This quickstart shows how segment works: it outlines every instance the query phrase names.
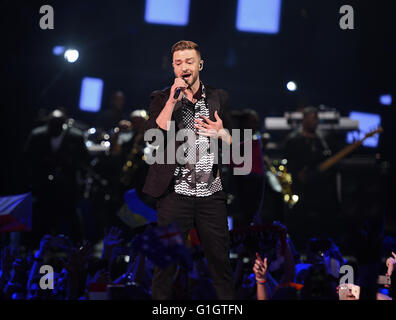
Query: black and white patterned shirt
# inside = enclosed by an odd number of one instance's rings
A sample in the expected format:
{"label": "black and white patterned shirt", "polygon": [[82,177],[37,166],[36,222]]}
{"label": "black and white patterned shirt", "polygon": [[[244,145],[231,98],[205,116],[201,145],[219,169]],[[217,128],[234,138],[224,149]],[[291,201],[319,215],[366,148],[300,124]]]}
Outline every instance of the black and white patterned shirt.
{"label": "black and white patterned shirt", "polygon": [[[182,165],[178,165],[174,173],[175,192],[179,194],[190,196],[203,197],[209,196],[218,191],[222,190],[222,186],[220,176],[214,177],[212,172],[215,158],[214,153],[209,151],[210,143],[210,138],[197,134],[197,130],[194,126],[194,119],[201,119],[201,115],[209,118],[209,109],[206,102],[205,86],[201,83],[201,96],[195,104],[183,97],[181,101],[183,104],[182,111],[182,120],[185,128],[193,130],[196,134],[195,145],[189,146],[185,151],[187,158],[186,164]],[[196,158],[196,164],[190,163],[189,159],[193,159],[193,152],[195,152]]]}

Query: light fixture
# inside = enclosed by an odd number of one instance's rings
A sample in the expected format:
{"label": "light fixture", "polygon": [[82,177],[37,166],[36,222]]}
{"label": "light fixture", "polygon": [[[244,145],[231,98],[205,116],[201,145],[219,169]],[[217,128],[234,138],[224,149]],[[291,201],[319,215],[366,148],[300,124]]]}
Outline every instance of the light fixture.
{"label": "light fixture", "polygon": [[297,84],[293,81],[289,81],[286,86],[289,91],[296,91],[297,89]]}
{"label": "light fixture", "polygon": [[79,57],[79,53],[78,50],[74,49],[67,49],[64,54],[64,58],[70,63],[73,63],[77,61]]}

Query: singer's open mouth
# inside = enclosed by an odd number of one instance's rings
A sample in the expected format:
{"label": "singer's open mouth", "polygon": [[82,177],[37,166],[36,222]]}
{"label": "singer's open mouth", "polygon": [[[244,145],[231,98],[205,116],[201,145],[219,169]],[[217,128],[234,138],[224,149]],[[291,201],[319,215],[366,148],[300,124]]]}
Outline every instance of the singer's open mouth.
{"label": "singer's open mouth", "polygon": [[183,74],[182,77],[184,80],[188,80],[191,75],[190,73],[186,74]]}

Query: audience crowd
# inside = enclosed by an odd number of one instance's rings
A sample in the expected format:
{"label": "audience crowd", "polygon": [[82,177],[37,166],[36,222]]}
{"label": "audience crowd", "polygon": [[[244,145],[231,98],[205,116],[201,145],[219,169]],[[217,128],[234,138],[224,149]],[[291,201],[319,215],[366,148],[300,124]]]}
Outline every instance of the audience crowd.
{"label": "audience crowd", "polygon": [[[105,299],[109,300],[124,299],[138,300],[151,298],[151,283],[154,264],[139,248],[132,244],[141,231],[131,239],[124,239],[120,228],[113,227],[105,232],[104,241],[94,245],[88,242],[74,243],[65,235],[44,235],[37,250],[29,250],[25,247],[6,246],[1,250],[0,295],[1,300],[92,300]],[[232,250],[235,285],[238,300],[354,300],[363,299],[392,300],[395,294],[394,285],[394,270],[396,263],[395,249],[383,257],[381,266],[363,259],[361,262],[344,257],[332,239],[310,239],[304,254],[297,252],[289,235],[284,243],[279,238],[274,250],[268,250],[268,246],[257,236],[257,243],[252,243],[252,237],[243,239],[237,247]],[[206,300],[217,299],[211,284],[209,269],[199,243],[195,243],[189,238],[184,248],[188,250],[192,263],[192,269],[180,266],[173,285],[174,299],[201,299]],[[148,224],[144,231],[155,228],[155,224]],[[286,232],[284,226],[275,222],[276,226]],[[176,257],[173,262],[178,262]]]}

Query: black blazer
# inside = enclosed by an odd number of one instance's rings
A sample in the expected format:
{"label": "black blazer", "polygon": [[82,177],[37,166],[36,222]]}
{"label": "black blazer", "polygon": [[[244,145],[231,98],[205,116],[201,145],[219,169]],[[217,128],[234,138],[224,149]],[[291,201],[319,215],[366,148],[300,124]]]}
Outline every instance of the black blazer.
{"label": "black blazer", "polygon": [[[176,168],[177,164],[168,164],[165,157],[165,164],[157,164],[157,163],[150,165],[143,190],[143,192],[155,198],[161,197],[168,189],[173,182],[173,175]],[[210,120],[215,121],[214,113],[217,111],[220,118],[222,119],[224,128],[228,129],[231,134],[232,124],[228,111],[228,95],[226,91],[221,89],[216,89],[212,87],[205,85],[206,100],[209,110],[209,116]],[[159,128],[156,122],[156,119],[165,105],[170,95],[170,88],[166,88],[168,89],[155,91],[150,96],[151,101],[149,109],[149,118],[146,124],[145,131],[154,128]],[[175,106],[172,116],[172,120],[175,121],[176,127],[176,133],[182,128],[181,117],[179,112],[181,108],[181,102],[178,102]],[[221,143],[219,143],[219,164],[214,166],[213,171],[215,175],[218,169],[220,169],[220,174],[223,184],[223,189],[225,189],[224,180],[222,177],[221,162]],[[175,141],[175,151],[183,142],[181,141]],[[163,131],[165,141],[167,131],[160,129]],[[164,156],[166,156],[166,145],[165,148],[165,152]]]}

